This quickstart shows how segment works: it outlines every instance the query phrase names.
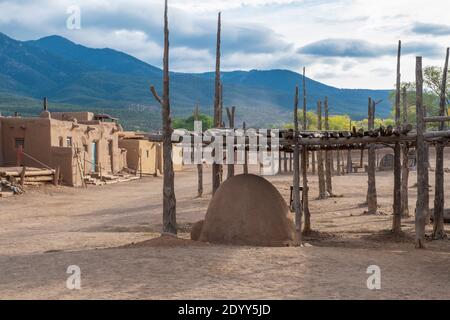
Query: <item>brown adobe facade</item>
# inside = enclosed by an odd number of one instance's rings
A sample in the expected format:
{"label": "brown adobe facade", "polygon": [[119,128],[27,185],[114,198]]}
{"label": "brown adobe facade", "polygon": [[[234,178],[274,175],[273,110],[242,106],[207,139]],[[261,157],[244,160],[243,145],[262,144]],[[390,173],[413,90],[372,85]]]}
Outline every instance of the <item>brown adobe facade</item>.
{"label": "brown adobe facade", "polygon": [[[113,174],[119,172],[126,167],[126,150],[119,148],[119,133],[123,129],[115,122],[105,122],[95,119],[94,114],[90,112],[51,113],[44,110],[39,117],[33,118],[11,117],[0,117],[0,166],[23,166],[40,167],[45,166],[55,169],[59,167],[63,183],[72,186],[81,186],[84,175],[96,172],[109,173]],[[23,155],[18,151],[23,149]]]}

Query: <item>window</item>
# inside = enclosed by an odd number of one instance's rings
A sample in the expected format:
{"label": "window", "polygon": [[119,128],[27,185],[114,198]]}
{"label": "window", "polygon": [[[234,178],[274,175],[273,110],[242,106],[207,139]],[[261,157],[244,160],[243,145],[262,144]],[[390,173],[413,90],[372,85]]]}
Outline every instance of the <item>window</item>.
{"label": "window", "polygon": [[59,147],[63,147],[63,137],[59,137]]}
{"label": "window", "polygon": [[148,158],[150,158],[150,154],[149,150],[146,150],[147,159]]}
{"label": "window", "polygon": [[17,149],[22,148],[23,150],[24,146],[24,138],[16,138],[15,141],[15,148]]}
{"label": "window", "polygon": [[67,143],[67,147],[72,147],[72,137],[67,137],[66,141]]}

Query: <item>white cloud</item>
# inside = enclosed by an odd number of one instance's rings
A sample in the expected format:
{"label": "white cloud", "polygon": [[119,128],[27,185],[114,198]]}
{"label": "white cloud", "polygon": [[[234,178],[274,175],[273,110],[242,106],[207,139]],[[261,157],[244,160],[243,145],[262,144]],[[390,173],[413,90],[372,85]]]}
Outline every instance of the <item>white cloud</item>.
{"label": "white cloud", "polygon": [[[360,57],[350,54],[340,57],[312,56],[296,52],[299,48],[328,39],[364,39],[374,49],[395,47],[399,39],[411,44],[427,44],[430,53],[433,47],[442,48],[442,57],[438,54],[424,56],[424,64],[441,65],[445,54],[444,47],[450,45],[450,36],[442,32],[438,38],[424,32],[414,32],[413,26],[448,26],[447,13],[450,9],[450,3],[444,0],[437,5],[425,4],[420,0],[244,0],[170,0],[171,66],[175,71],[208,71],[214,68],[214,47],[217,12],[223,11],[223,69],[241,69],[286,68],[299,71],[304,63],[310,75],[325,83],[339,87],[353,87],[382,88],[391,87],[395,81],[395,73],[388,74],[395,66],[395,55],[385,54],[372,57]],[[32,39],[53,34],[58,34],[85,45],[95,47],[108,47],[126,52],[155,65],[161,66],[162,18],[163,0],[22,0],[18,1],[0,0],[0,31],[20,40]],[[66,8],[76,2],[82,9],[82,30],[72,31],[65,28]],[[426,53],[417,49],[402,58],[402,76],[409,81],[414,79],[414,54]]]}

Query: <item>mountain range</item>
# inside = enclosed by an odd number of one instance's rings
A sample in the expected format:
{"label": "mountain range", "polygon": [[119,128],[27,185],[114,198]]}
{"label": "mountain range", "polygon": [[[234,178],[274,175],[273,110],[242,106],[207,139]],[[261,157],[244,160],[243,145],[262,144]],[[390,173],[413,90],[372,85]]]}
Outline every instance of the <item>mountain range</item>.
{"label": "mountain range", "polygon": [[[107,112],[120,117],[128,129],[157,129],[160,124],[159,106],[150,93],[149,87],[152,83],[160,92],[162,87],[162,70],[125,53],[110,49],[95,49],[86,47],[59,36],[51,36],[31,41],[17,41],[0,32],[0,111],[6,113],[16,111],[26,114],[39,114],[42,97],[48,97],[51,108],[56,111],[68,109]],[[244,121],[249,125],[258,126],[275,126],[289,122],[292,116],[294,90],[296,85],[301,83],[301,74],[286,70],[253,70],[222,72],[224,106],[237,106],[236,123]],[[308,108],[315,111],[317,100],[328,97],[331,114],[348,114],[354,119],[365,118],[367,113],[367,100],[369,96],[374,99],[383,101],[377,108],[377,116],[386,118],[390,113],[389,90],[340,89],[306,78]],[[214,72],[190,73],[171,72],[171,102],[174,118],[190,115],[198,103],[203,113],[212,114],[214,90]]]}

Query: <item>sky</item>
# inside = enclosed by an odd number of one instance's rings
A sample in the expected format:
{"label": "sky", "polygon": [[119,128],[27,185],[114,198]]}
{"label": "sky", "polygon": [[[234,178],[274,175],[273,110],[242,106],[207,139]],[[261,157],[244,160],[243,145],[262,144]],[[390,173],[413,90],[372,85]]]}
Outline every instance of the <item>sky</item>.
{"label": "sky", "polygon": [[[424,65],[442,66],[445,58],[445,48],[450,45],[450,20],[446,18],[450,10],[450,1],[445,0],[221,0],[169,0],[170,47],[170,66],[172,71],[187,72],[201,72],[214,70],[215,64],[215,42],[218,12],[222,11],[222,70],[287,69],[298,72],[305,66],[309,78],[340,88],[390,89],[395,83],[397,41],[402,40],[402,81],[414,81],[415,56],[423,55]],[[0,31],[18,40],[32,40],[51,35],[61,35],[77,43],[94,48],[111,48],[125,52],[153,65],[162,66],[162,52],[163,0],[0,0]],[[71,21],[73,5],[80,9],[80,29],[67,28],[67,20]]]}

